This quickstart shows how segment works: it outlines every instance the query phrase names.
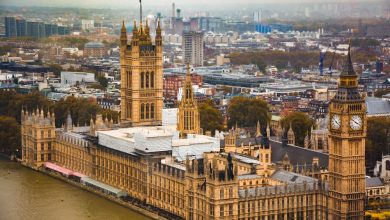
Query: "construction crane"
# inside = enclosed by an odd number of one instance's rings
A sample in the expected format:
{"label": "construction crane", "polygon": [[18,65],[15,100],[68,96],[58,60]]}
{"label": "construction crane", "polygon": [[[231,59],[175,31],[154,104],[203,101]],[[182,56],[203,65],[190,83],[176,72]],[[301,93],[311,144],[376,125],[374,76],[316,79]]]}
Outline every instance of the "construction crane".
{"label": "construction crane", "polygon": [[324,53],[321,52],[323,51],[320,51],[320,57],[319,66],[320,76],[323,76],[323,62],[325,58],[326,54],[328,50],[328,47]]}
{"label": "construction crane", "polygon": [[[326,48],[325,52],[320,51],[320,57],[319,66],[320,76],[323,76],[324,70],[324,60],[328,51],[329,51],[330,46]],[[334,60],[335,56],[336,50],[334,50],[333,53],[332,59],[330,64],[329,69],[330,74],[331,74]]]}
{"label": "construction crane", "polygon": [[333,53],[331,62],[329,66],[329,75],[332,76],[332,70],[334,59],[335,58],[336,50],[334,50]]}

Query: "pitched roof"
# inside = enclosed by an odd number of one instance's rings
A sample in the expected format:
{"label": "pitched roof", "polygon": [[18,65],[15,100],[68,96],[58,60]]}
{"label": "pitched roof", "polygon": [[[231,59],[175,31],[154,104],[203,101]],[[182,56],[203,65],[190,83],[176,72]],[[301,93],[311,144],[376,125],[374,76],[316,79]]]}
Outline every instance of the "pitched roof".
{"label": "pitched roof", "polygon": [[286,154],[288,155],[291,165],[295,165],[298,164],[302,165],[304,164],[311,165],[313,161],[313,158],[316,157],[319,159],[319,167],[323,167],[327,168],[328,166],[329,155],[324,153],[300,147],[289,145],[285,146],[282,146],[282,143],[271,140],[270,139],[271,149],[272,150],[271,157],[271,161],[275,162],[279,162],[282,161]]}
{"label": "pitched roof", "polygon": [[383,100],[379,98],[371,97],[367,97],[366,100],[367,112],[368,116],[379,115],[389,115],[390,113],[390,102],[388,101]]}
{"label": "pitched roof", "polygon": [[382,186],[384,185],[380,178],[378,177],[366,177],[365,181],[366,183],[366,187],[377,187]]}

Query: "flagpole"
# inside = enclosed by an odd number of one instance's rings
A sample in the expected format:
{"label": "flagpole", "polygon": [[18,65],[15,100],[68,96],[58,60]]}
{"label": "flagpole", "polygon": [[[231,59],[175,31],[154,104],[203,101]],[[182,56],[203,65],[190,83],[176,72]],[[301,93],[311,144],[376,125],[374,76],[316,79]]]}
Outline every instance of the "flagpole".
{"label": "flagpole", "polygon": [[140,22],[142,22],[142,0],[139,0],[140,6]]}

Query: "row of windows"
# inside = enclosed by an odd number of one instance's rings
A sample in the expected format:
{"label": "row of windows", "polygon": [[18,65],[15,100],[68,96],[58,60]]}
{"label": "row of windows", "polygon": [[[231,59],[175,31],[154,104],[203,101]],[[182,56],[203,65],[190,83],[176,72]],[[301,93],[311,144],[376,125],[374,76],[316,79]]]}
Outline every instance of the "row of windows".
{"label": "row of windows", "polygon": [[143,88],[154,88],[155,86],[155,76],[154,72],[149,73],[149,72],[144,73],[143,71],[141,74],[141,76],[140,87]]}
{"label": "row of windows", "polygon": [[142,103],[141,106],[141,119],[154,119],[155,117],[155,107],[154,103],[148,104],[150,103]]}

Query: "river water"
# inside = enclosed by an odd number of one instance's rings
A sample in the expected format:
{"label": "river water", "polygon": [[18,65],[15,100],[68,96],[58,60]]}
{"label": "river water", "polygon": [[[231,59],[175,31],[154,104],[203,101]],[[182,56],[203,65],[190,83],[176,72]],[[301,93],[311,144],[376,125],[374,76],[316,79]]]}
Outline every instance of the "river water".
{"label": "river water", "polygon": [[0,157],[0,220],[82,220],[86,219],[91,220],[148,220],[150,219],[129,209],[71,185],[46,175],[24,167],[17,163],[3,160]]}

